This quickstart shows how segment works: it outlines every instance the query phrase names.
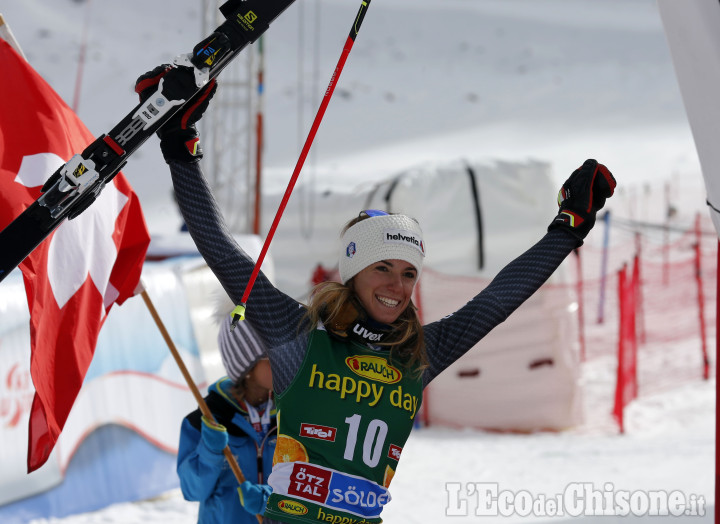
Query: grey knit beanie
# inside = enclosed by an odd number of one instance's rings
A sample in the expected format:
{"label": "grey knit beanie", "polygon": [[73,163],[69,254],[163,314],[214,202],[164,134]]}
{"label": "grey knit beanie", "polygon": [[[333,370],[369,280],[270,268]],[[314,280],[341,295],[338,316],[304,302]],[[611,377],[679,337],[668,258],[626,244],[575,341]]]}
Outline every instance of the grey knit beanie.
{"label": "grey knit beanie", "polygon": [[244,378],[257,362],[266,356],[262,341],[247,320],[239,322],[233,331],[230,327],[232,317],[229,315],[225,315],[219,330],[218,343],[223,363],[228,376],[235,384]]}

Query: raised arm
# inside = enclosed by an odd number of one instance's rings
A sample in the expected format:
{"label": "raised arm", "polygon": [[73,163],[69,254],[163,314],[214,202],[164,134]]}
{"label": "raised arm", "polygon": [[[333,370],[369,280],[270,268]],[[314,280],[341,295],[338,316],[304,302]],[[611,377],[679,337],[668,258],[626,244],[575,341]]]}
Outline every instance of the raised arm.
{"label": "raised arm", "polygon": [[[199,163],[203,155],[195,125],[207,108],[217,86],[212,80],[193,102],[171,118],[158,132],[162,153],[170,168],[176,199],[190,234],[202,255],[228,295],[236,304],[240,302],[255,263],[239,246],[228,229]],[[264,340],[266,347],[271,348],[282,346],[295,337],[303,314],[302,306],[298,302],[275,288],[261,272],[256,281],[247,304],[247,316]],[[136,88],[141,100],[155,92],[160,82],[172,67],[164,64],[141,76],[136,83]],[[183,93],[183,82],[195,82],[191,71],[186,71],[187,75],[173,75],[173,87]]]}
{"label": "raised arm", "polygon": [[588,160],[574,172],[561,188],[558,199],[559,212],[548,228],[548,233],[535,245],[504,267],[486,288],[459,310],[441,320],[425,326],[424,331],[430,365],[425,373],[424,382],[428,383],[476,344],[496,326],[505,320],[524,302],[542,286],[572,250],[580,246],[594,224],[597,211],[604,206],[606,198],[612,196],[615,186],[615,180],[607,168],[593,160]]}

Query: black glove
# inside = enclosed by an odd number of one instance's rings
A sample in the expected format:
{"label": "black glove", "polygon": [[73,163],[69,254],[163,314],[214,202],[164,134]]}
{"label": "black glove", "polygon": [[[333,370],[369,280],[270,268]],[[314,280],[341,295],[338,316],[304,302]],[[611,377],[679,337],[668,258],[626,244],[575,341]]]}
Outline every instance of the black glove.
{"label": "black glove", "polygon": [[[198,133],[195,124],[201,118],[217,88],[217,82],[213,79],[202,88],[199,93],[165,123],[157,132],[160,142],[161,150],[166,162],[177,161],[189,163],[196,163],[202,158],[203,152],[200,146]],[[187,99],[195,93],[196,88],[193,70],[188,67],[174,67],[169,64],[163,64],[144,74],[137,79],[135,87],[142,103],[151,95],[156,92],[161,79],[165,78],[163,85],[163,93],[169,100]]]}
{"label": "black glove", "polygon": [[581,167],[574,171],[559,191],[558,198],[559,212],[548,228],[549,230],[560,227],[567,230],[578,239],[578,248],[582,245],[584,239],[595,224],[597,211],[604,207],[606,199],[613,195],[616,184],[614,177],[606,167],[593,159],[587,159]]}

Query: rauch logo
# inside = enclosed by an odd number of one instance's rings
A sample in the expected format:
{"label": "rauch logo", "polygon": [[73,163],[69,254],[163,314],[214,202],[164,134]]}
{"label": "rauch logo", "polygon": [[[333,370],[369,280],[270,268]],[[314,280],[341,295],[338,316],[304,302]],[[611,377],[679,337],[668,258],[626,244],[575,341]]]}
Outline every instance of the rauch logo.
{"label": "rauch logo", "polygon": [[402,374],[398,369],[388,364],[387,360],[381,357],[370,355],[357,355],[346,358],[345,362],[352,371],[359,376],[384,383],[393,384],[401,380]]}
{"label": "rauch logo", "polygon": [[298,515],[302,515],[307,514],[308,510],[304,505],[297,502],[285,499],[278,502],[277,507],[282,511],[289,514]]}

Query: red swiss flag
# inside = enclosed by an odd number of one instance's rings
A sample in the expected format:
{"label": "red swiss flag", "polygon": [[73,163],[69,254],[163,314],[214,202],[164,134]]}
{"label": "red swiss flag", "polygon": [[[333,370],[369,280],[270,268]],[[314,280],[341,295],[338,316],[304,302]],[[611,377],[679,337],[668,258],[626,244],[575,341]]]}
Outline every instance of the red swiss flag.
{"label": "red swiss flag", "polygon": [[[31,357],[31,373],[36,392],[33,401],[29,424],[28,471],[34,471],[46,462],[66,421],[92,358],[99,333],[110,307],[132,296],[138,284],[149,239],[138,198],[122,174],[118,174],[106,187],[93,205],[76,219],[64,222],[20,264],[24,279],[30,313]],[[73,112],[44,80],[4,41],[0,39],[0,65],[4,80],[0,85],[0,231],[40,196],[41,185],[58,167],[93,141],[94,137]]]}

